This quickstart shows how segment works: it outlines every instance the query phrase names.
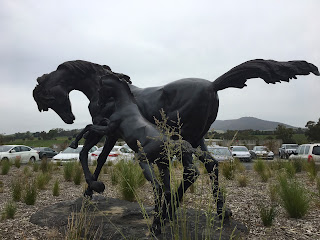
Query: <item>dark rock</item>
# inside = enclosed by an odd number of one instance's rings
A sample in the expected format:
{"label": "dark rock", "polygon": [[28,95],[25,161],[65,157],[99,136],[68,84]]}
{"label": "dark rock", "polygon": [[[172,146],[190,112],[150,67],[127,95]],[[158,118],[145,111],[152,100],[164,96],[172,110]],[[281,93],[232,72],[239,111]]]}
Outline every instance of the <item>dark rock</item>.
{"label": "dark rock", "polygon": [[[99,239],[151,239],[156,238],[149,232],[149,227],[151,227],[153,214],[152,207],[144,206],[144,212],[138,203],[111,198],[105,198],[100,195],[95,195],[91,201],[83,198],[79,198],[73,201],[67,201],[58,203],[45,208],[37,212],[31,216],[30,222],[42,226],[47,226],[51,228],[56,228],[65,234],[68,230],[68,221],[70,224],[73,215],[73,220],[77,219],[80,224],[80,216],[86,216],[84,223],[87,228],[87,237],[92,237],[97,234]],[[179,239],[230,239],[231,236],[245,235],[248,229],[242,224],[232,219],[222,224],[216,214],[210,214],[194,209],[189,209],[181,208],[177,214],[178,224],[166,223],[162,230],[162,234],[156,237],[159,239],[176,239],[171,233],[179,234]]]}

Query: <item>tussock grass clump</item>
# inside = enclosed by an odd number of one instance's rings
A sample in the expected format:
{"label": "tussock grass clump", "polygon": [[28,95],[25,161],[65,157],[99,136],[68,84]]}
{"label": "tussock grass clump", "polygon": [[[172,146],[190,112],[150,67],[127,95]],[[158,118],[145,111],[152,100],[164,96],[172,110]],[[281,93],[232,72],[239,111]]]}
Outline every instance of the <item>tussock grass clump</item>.
{"label": "tussock grass clump", "polygon": [[52,165],[48,162],[46,158],[44,159],[42,159],[40,165],[40,167],[39,167],[42,172],[44,173],[51,172],[52,170]]}
{"label": "tussock grass clump", "polygon": [[285,166],[285,170],[287,175],[289,178],[293,178],[294,177],[296,173],[296,169],[292,162],[285,162],[287,163],[283,166]]}
{"label": "tussock grass clump", "polygon": [[77,164],[75,164],[74,167],[73,177],[73,181],[75,185],[80,185],[82,180],[83,172],[81,166]]}
{"label": "tussock grass clump", "polygon": [[92,165],[93,166],[97,166],[97,160],[93,160]]}
{"label": "tussock grass clump", "polygon": [[235,166],[233,162],[231,161],[227,161],[222,163],[221,164],[221,168],[222,174],[225,178],[229,180],[233,180],[235,176]]}
{"label": "tussock grass clump", "polygon": [[39,165],[36,161],[33,165],[33,170],[34,172],[38,172],[39,170]]}
{"label": "tussock grass clump", "polygon": [[3,193],[4,191],[4,186],[2,181],[0,181],[0,193]]}
{"label": "tussock grass clump", "polygon": [[2,213],[2,219],[13,219],[17,209],[16,204],[12,202],[7,202]]}
{"label": "tussock grass clump", "polygon": [[316,184],[318,192],[319,198],[320,196],[320,177],[318,177],[317,180]]}
{"label": "tussock grass clump", "polygon": [[134,201],[135,199],[135,194],[136,190],[146,182],[146,180],[140,167],[139,164],[132,161],[127,161],[121,160],[116,164],[116,168],[119,172],[119,180],[121,192],[123,198],[128,201]]}
{"label": "tussock grass clump", "polygon": [[314,160],[309,161],[311,162],[307,162],[305,168],[306,166],[306,170],[308,174],[309,178],[312,182],[316,179],[318,171],[318,169],[316,165]]}
{"label": "tussock grass clump", "polygon": [[265,162],[261,159],[259,159],[255,161],[253,167],[255,171],[259,174],[260,174],[266,170],[266,166]]}
{"label": "tussock grass clump", "polygon": [[111,184],[113,185],[117,185],[119,182],[118,172],[115,167],[111,169],[111,175],[110,173],[111,179]]}
{"label": "tussock grass clump", "polygon": [[298,159],[296,159],[292,160],[292,163],[295,169],[296,173],[302,172],[303,167],[304,163],[304,161],[300,158]]}
{"label": "tussock grass clump", "polygon": [[23,187],[21,183],[21,180],[20,179],[16,179],[11,182],[11,186],[12,196],[13,201],[17,202],[21,200]]}
{"label": "tussock grass clump", "polygon": [[1,169],[1,174],[3,175],[7,175],[10,169],[11,165],[11,164],[9,160],[2,160]]}
{"label": "tussock grass clump", "polygon": [[273,221],[276,215],[275,207],[274,206],[268,207],[262,205],[258,207],[259,209],[260,217],[262,221],[264,226],[268,227],[272,226]]}
{"label": "tussock grass clump", "polygon": [[49,182],[51,178],[51,177],[49,173],[41,173],[36,177],[36,181],[38,189],[43,190],[47,187],[46,186]]}
{"label": "tussock grass clump", "polygon": [[14,162],[14,164],[16,168],[20,168],[21,166],[21,160],[18,158],[16,158]]}
{"label": "tussock grass clump", "polygon": [[270,199],[272,203],[274,203],[278,201],[278,188],[277,184],[270,184],[269,187],[269,193],[268,191]]}
{"label": "tussock grass clump", "polygon": [[110,167],[114,165],[115,164],[111,161],[107,161],[107,166]]}
{"label": "tussock grass clump", "polygon": [[27,183],[25,187],[24,200],[24,202],[28,205],[34,205],[36,201],[37,195],[37,189],[36,184],[33,180],[32,182]]}
{"label": "tussock grass clump", "polygon": [[60,194],[60,189],[58,180],[56,180],[53,187],[53,196],[59,196]]}
{"label": "tussock grass clump", "polygon": [[283,175],[280,175],[278,179],[279,184],[278,191],[279,196],[281,205],[285,208],[290,217],[295,218],[300,218],[302,217],[308,212],[310,200],[306,189],[301,186],[296,180],[290,179],[290,181],[288,181],[287,176]]}
{"label": "tussock grass clump", "polygon": [[238,185],[241,187],[246,187],[248,182],[248,180],[246,176],[247,175],[242,174],[237,177]]}
{"label": "tussock grass clump", "polygon": [[245,172],[246,168],[245,170],[245,167],[238,158],[235,158],[233,162],[234,162],[235,167],[236,171],[241,172],[241,173]]}
{"label": "tussock grass clump", "polygon": [[102,169],[103,174],[108,174],[108,167],[104,166]]}
{"label": "tussock grass clump", "polygon": [[64,180],[65,179],[67,181],[72,181],[73,174],[75,163],[73,162],[67,162],[67,163],[63,165]]}

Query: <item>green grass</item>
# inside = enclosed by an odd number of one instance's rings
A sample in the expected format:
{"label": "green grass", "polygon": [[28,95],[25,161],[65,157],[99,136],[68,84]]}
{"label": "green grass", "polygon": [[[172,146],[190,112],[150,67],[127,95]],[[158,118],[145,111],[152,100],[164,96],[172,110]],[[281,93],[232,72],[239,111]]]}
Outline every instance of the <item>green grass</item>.
{"label": "green grass", "polygon": [[20,168],[21,164],[21,163],[20,159],[16,158],[18,159],[15,159],[14,164],[16,168]]}
{"label": "green grass", "polygon": [[278,188],[278,192],[280,199],[281,204],[285,209],[290,217],[295,218],[301,218],[308,212],[310,199],[308,195],[307,190],[299,184],[296,180],[288,179],[286,175],[280,175],[278,179],[279,183]]}
{"label": "green grass", "polygon": [[39,176],[36,177],[36,181],[38,189],[42,190],[46,189],[46,186],[49,182],[51,178],[50,174],[48,173],[43,173],[43,172],[37,175]]}
{"label": "green grass", "polygon": [[13,180],[11,184],[12,197],[13,201],[17,201],[16,202],[21,200],[22,194],[22,184],[20,179],[15,179],[17,180]]}
{"label": "green grass", "polygon": [[73,174],[75,163],[73,162],[67,162],[67,163],[63,165],[64,180],[65,179],[67,181],[72,181]]}
{"label": "green grass", "polygon": [[4,160],[3,160],[1,164],[1,174],[3,175],[7,175],[10,169],[11,165],[10,161]]}
{"label": "green grass", "polygon": [[32,182],[27,183],[25,187],[24,202],[28,205],[34,205],[36,201],[37,195],[37,191],[36,184],[33,180]]}
{"label": "green grass", "polygon": [[16,204],[12,202],[7,202],[2,213],[2,219],[13,219],[17,209]]}
{"label": "green grass", "polygon": [[56,180],[54,184],[52,194],[53,192],[53,196],[59,196],[60,194],[60,189],[58,180]]}
{"label": "green grass", "polygon": [[82,180],[83,172],[82,168],[79,164],[75,164],[74,167],[73,177],[73,181],[75,185],[80,185]]}
{"label": "green grass", "polygon": [[261,206],[257,207],[259,208],[260,217],[264,225],[264,226],[268,227],[272,226],[272,224],[276,214],[274,206],[271,206],[271,208],[269,208],[265,206]]}
{"label": "green grass", "polygon": [[221,171],[223,176],[228,180],[233,180],[235,176],[235,166],[233,162],[229,161],[226,161],[221,164]]}
{"label": "green grass", "polygon": [[247,175],[242,175],[244,174],[240,175],[237,177],[238,185],[241,187],[246,187],[248,182],[248,180],[246,176]]}

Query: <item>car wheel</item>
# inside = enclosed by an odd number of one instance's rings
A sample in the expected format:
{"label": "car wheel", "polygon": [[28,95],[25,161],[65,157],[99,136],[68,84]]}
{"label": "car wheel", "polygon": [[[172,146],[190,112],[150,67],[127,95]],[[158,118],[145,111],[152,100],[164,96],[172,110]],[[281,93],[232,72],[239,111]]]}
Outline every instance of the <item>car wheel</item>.
{"label": "car wheel", "polygon": [[8,161],[10,160],[6,157],[5,157],[0,160],[2,161]]}
{"label": "car wheel", "polygon": [[36,157],[32,156],[29,161],[33,163],[37,160],[34,158]]}

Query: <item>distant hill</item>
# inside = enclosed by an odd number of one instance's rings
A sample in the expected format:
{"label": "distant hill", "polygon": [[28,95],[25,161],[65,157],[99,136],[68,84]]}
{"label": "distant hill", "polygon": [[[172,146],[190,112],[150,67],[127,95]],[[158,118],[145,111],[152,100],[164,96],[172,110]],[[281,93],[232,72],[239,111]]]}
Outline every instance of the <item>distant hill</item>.
{"label": "distant hill", "polygon": [[251,130],[270,131],[275,130],[279,124],[283,125],[288,128],[297,128],[283,123],[278,122],[268,121],[252,117],[242,117],[242,118],[230,120],[217,120],[211,125],[210,129],[221,130],[225,131],[228,130],[242,130],[253,129]]}

